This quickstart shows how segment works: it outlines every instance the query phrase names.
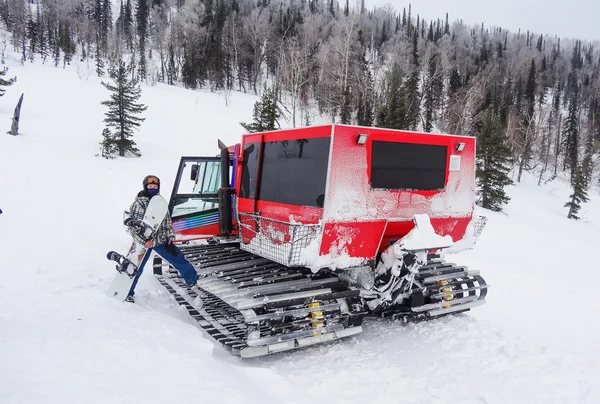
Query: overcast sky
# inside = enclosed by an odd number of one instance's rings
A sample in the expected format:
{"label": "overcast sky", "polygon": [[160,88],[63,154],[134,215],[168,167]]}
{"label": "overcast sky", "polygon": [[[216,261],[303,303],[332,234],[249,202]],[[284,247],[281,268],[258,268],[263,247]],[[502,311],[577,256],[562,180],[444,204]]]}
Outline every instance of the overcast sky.
{"label": "overcast sky", "polygon": [[428,21],[432,19],[443,18],[448,11],[450,22],[461,17],[466,24],[480,24],[500,26],[515,32],[520,28],[524,31],[530,30],[537,33],[592,40],[600,40],[600,0],[497,0],[493,1],[485,0],[419,0],[415,1],[395,0],[365,0],[365,6],[383,6],[390,3],[400,13],[404,7],[408,8],[408,4],[412,3],[413,17],[417,13]]}

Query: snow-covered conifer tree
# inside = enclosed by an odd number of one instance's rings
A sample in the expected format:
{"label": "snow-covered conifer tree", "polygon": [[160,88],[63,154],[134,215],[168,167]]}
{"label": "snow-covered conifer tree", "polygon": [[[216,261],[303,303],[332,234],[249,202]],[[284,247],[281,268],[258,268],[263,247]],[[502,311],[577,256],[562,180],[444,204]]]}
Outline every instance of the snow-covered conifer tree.
{"label": "snow-covered conifer tree", "polygon": [[100,103],[106,106],[110,109],[106,112],[104,121],[107,126],[103,132],[104,139],[101,143],[103,147],[103,155],[111,155],[118,152],[120,156],[125,156],[126,153],[130,153],[136,156],[141,156],[132,138],[134,129],[138,128],[145,118],[137,116],[148,108],[146,106],[137,102],[141,95],[141,88],[136,78],[132,78],[132,64],[126,64],[121,58],[116,65],[108,69],[109,77],[114,81],[114,85],[109,83],[101,82],[111,93],[111,99]]}

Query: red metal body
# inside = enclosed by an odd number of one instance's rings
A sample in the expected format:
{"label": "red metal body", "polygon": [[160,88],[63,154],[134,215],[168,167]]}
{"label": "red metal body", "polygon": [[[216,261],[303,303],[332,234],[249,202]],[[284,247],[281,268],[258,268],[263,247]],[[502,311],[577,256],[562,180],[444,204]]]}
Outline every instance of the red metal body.
{"label": "red metal body", "polygon": [[[315,256],[311,263],[317,266],[344,267],[360,265],[373,261],[377,253],[405,235],[413,228],[412,217],[416,214],[427,213],[436,232],[440,235],[450,235],[455,242],[462,238],[472,217],[475,199],[475,138],[469,137],[400,131],[377,128],[340,125],[321,126],[244,135],[236,160],[236,209],[238,213],[258,214],[262,217],[291,223],[316,224],[323,227],[319,234],[318,249],[313,249]],[[329,153],[323,202],[320,207],[280,203],[260,199],[260,172],[262,168],[259,163],[256,183],[250,184],[257,189],[253,197],[245,197],[239,194],[243,179],[244,150],[250,143],[260,147],[257,161],[262,161],[265,144],[284,140],[300,142],[324,138],[329,139]],[[437,146],[446,153],[443,189],[422,190],[416,189],[382,189],[373,187],[373,142],[378,142],[380,150],[383,142]],[[366,142],[358,144],[359,135],[366,135]],[[250,242],[249,237],[243,238],[243,242]],[[407,170],[400,172],[407,176]]]}

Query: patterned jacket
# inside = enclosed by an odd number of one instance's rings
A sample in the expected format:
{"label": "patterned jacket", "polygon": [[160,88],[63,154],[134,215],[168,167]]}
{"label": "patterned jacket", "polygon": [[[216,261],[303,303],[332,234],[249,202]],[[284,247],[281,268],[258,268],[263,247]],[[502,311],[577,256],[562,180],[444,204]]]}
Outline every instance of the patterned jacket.
{"label": "patterned jacket", "polygon": [[[153,247],[159,245],[167,243],[169,241],[175,241],[175,235],[172,226],[171,218],[168,212],[159,227],[153,240]],[[141,221],[149,204],[150,198],[145,195],[144,191],[140,191],[130,207],[129,212],[132,218]],[[136,241],[141,244],[144,244],[146,240],[142,237],[132,231],[128,231]]]}

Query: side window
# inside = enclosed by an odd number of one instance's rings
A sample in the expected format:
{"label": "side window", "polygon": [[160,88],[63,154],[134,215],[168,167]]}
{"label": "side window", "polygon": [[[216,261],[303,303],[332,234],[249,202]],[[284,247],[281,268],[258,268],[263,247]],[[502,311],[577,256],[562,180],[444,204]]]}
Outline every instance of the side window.
{"label": "side window", "polygon": [[218,209],[218,199],[217,195],[220,185],[220,178],[221,174],[220,165],[220,161],[210,161],[198,159],[185,161],[181,174],[174,199],[172,217],[175,218],[187,215],[198,214],[208,210]]}
{"label": "side window", "polygon": [[180,178],[176,192],[178,194],[188,194],[199,193],[199,190],[197,190],[197,184],[199,180],[201,184],[201,182],[206,168],[206,162],[192,161],[186,161]]}
{"label": "side window", "polygon": [[257,174],[259,163],[259,157],[260,143],[250,143],[245,145],[244,152],[244,156],[242,164],[242,170],[240,192],[240,197],[244,198],[255,199],[256,188]]}
{"label": "side window", "polygon": [[372,189],[409,190],[443,190],[445,185],[447,161],[447,147],[438,145],[416,144],[382,141],[372,141],[372,147],[370,177]]}
{"label": "side window", "polygon": [[218,198],[214,197],[199,197],[195,198],[185,197],[175,197],[175,204],[173,209],[172,218],[175,218],[186,215],[203,212],[207,210],[218,209]]}
{"label": "side window", "polygon": [[[220,166],[220,162],[211,161],[207,162],[205,161],[198,164],[197,175],[194,184],[192,193],[197,194],[217,194],[220,186],[220,177],[221,173]],[[182,191],[177,193],[183,193]]]}
{"label": "side window", "polygon": [[261,200],[301,206],[323,207],[323,203],[327,174],[331,137],[302,139],[266,142],[264,146],[264,153],[261,179],[260,196]]}

